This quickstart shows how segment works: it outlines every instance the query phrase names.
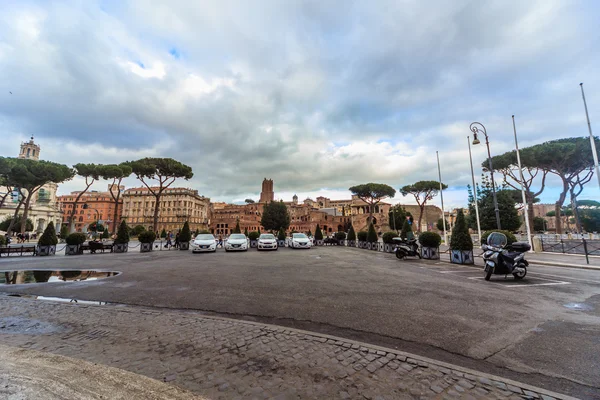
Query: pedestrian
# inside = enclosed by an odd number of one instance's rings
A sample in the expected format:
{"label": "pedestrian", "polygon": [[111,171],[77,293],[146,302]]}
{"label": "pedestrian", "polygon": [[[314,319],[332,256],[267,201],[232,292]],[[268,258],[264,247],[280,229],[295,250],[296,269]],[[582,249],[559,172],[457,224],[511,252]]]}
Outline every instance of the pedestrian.
{"label": "pedestrian", "polygon": [[219,234],[218,242],[218,246],[216,247],[219,247],[219,245],[222,249],[223,245],[223,238],[222,234]]}
{"label": "pedestrian", "polygon": [[171,238],[172,240],[172,235],[171,231],[168,231],[166,237],[167,241],[165,246],[168,250],[171,246],[172,248],[172,243]]}
{"label": "pedestrian", "polygon": [[175,237],[175,247],[177,250],[180,246],[180,232],[177,232],[176,236]]}

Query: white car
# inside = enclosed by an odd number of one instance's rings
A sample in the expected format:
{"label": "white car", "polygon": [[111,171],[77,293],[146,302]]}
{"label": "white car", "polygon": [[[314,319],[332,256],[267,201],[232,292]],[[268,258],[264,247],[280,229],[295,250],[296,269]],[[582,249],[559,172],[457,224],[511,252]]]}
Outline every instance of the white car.
{"label": "white car", "polygon": [[276,237],[272,234],[261,234],[259,238],[258,237],[257,249],[259,250],[268,249],[273,250],[277,250],[278,246]]}
{"label": "white car", "polygon": [[306,248],[308,249],[312,247],[312,243],[311,241],[306,234],[300,233],[293,233],[291,238],[289,242],[289,247],[294,248]]}
{"label": "white car", "polygon": [[249,239],[243,234],[231,234],[225,242],[224,247],[225,245],[225,251],[247,251],[249,247]]}
{"label": "white car", "polygon": [[217,244],[217,239],[211,234],[199,234],[191,243],[191,249],[193,253],[200,252],[216,252]]}

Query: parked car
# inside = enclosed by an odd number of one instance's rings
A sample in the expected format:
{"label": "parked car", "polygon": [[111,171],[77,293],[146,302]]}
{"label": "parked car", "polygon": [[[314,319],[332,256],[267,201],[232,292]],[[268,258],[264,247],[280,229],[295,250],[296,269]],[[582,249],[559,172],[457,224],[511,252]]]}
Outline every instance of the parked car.
{"label": "parked car", "polygon": [[218,240],[211,234],[198,234],[192,242],[190,247],[193,253],[200,252],[216,252],[217,244]]}
{"label": "parked car", "polygon": [[294,248],[310,248],[312,247],[312,243],[311,241],[306,234],[300,233],[293,233],[291,238],[289,242],[289,247]]}
{"label": "parked car", "polygon": [[226,240],[224,246],[226,252],[231,251],[247,251],[250,246],[249,241],[245,234],[231,234]]}
{"label": "parked car", "polygon": [[258,250],[268,249],[273,250],[277,250],[278,246],[276,237],[272,234],[261,234],[259,237],[257,247]]}

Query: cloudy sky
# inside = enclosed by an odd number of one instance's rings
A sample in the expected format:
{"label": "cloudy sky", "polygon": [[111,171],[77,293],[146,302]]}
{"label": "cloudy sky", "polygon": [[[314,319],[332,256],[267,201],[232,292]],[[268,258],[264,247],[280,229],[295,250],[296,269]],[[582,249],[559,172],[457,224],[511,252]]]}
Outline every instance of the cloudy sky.
{"label": "cloudy sky", "polygon": [[[302,198],[322,194],[335,198],[347,198],[349,185],[374,181],[398,187],[420,180],[437,180],[436,150],[440,151],[443,179],[451,188],[445,194],[447,207],[466,204],[466,186],[471,181],[466,138],[470,121],[480,121],[487,126],[493,155],[514,149],[511,115],[515,113],[521,147],[557,138],[588,135],[578,82],[584,82],[593,129],[600,133],[600,29],[600,4],[592,0],[488,1],[291,1],[153,1],[149,0],[63,1],[3,0],[0,16],[0,156],[16,156],[20,142],[33,135],[42,147],[42,158],[69,164],[80,162],[113,163],[149,156],[176,158],[193,167],[195,178],[179,184],[195,188],[215,201],[239,201],[248,197],[257,198],[263,177],[274,178],[277,197],[289,200],[295,192]],[[472,148],[477,176],[486,155],[484,145]],[[600,198],[598,187],[590,183],[580,198]],[[552,203],[558,195],[555,180],[541,199]],[[60,186],[63,193],[82,187],[80,178]],[[398,194],[394,201],[412,203]]]}

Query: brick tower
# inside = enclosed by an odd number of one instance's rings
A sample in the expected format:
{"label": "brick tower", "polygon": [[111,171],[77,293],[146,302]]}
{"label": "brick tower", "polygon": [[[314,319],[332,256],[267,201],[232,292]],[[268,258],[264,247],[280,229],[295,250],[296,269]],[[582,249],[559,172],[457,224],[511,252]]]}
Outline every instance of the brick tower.
{"label": "brick tower", "polygon": [[259,202],[262,203],[270,202],[274,200],[273,181],[272,179],[267,179],[265,178],[262,183],[262,189]]}
{"label": "brick tower", "polygon": [[34,143],[34,139],[32,135],[30,141],[26,142],[22,142],[20,148],[20,152],[18,158],[24,159],[28,159],[39,160],[40,146]]}

